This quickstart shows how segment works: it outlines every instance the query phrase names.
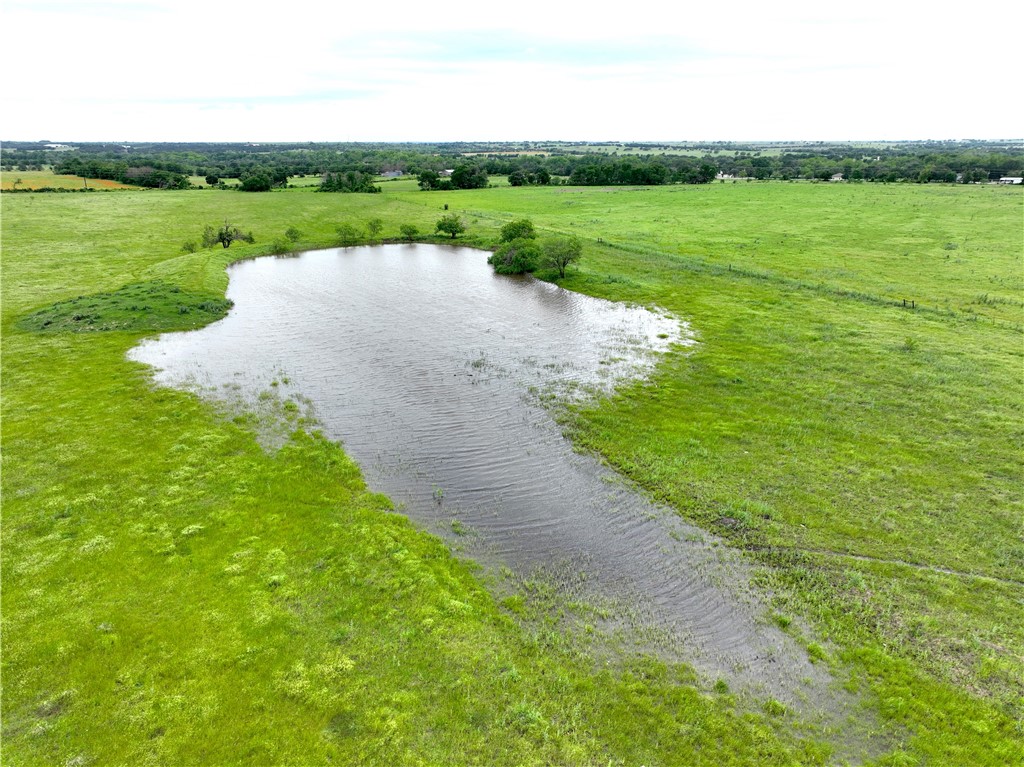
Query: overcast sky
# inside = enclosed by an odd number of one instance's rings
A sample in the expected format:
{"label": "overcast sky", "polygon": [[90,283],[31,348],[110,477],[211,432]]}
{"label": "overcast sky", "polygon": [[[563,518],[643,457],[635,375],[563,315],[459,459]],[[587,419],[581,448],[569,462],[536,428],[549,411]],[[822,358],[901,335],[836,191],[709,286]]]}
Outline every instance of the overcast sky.
{"label": "overcast sky", "polygon": [[787,140],[1018,138],[1024,135],[1021,0],[987,0],[946,4],[901,1],[701,2],[697,8],[669,0],[638,0],[621,4],[423,0],[416,2],[290,0],[262,5],[218,0],[4,0],[3,7],[3,140],[158,141]]}

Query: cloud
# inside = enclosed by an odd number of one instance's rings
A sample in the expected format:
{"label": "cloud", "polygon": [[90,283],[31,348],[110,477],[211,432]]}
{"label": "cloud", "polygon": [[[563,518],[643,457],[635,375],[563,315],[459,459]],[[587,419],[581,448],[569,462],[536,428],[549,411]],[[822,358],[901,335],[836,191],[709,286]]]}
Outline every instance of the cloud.
{"label": "cloud", "polygon": [[604,11],[526,0],[513,6],[454,0],[444,3],[352,4],[325,11],[315,0],[291,0],[286,9],[206,0],[73,2],[9,0],[3,11],[7,30],[44,30],[46,35],[12,34],[4,41],[7,60],[25,63],[5,79],[6,130],[19,139],[55,135],[82,140],[129,136],[136,140],[214,138],[410,140],[511,139],[786,139],[1002,137],[1019,133],[1023,114],[1012,95],[1019,68],[1015,49],[992,42],[991,28],[1016,29],[1022,17],[1016,3],[983,1],[968,14],[920,13],[917,9],[871,0],[851,6],[807,1],[752,5],[732,0],[695,7],[642,0]]}

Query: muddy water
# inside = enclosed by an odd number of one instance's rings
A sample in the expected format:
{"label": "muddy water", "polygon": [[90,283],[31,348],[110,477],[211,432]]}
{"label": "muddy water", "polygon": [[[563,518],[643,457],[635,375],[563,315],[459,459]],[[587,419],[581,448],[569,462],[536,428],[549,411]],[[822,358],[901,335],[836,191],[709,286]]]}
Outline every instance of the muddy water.
{"label": "muddy water", "polygon": [[132,358],[154,365],[158,382],[256,402],[269,391],[307,397],[324,431],[360,463],[370,487],[390,495],[401,511],[496,573],[503,566],[514,573],[512,581],[540,576],[554,583],[567,599],[600,605],[609,625],[657,638],[658,650],[691,663],[708,678],[775,697],[810,712],[838,709],[827,673],[763,617],[765,611],[747,587],[744,566],[710,537],[639,495],[592,457],[575,454],[542,402],[580,396],[650,370],[660,353],[685,353],[689,332],[678,320],[583,296],[535,280],[494,276],[482,252],[452,247],[395,245],[318,251],[291,258],[263,258],[231,267],[228,295],[236,304],[226,319],[199,331],[166,335],[133,349]]}

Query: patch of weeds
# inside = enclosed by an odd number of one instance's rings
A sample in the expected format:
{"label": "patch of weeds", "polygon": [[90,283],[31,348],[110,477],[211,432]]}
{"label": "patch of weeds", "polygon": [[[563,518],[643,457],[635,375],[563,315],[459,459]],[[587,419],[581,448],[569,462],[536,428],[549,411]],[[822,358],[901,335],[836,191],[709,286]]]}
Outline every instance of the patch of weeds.
{"label": "patch of weeds", "polygon": [[225,316],[233,303],[226,299],[188,292],[176,286],[158,280],[127,285],[115,291],[85,295],[57,303],[23,317],[17,324],[20,329],[36,332],[98,332],[123,330],[136,331],[182,329],[201,326]]}
{"label": "patch of weeds", "polygon": [[523,734],[545,729],[547,723],[539,709],[524,701],[511,707],[506,713],[505,724],[509,727]]}
{"label": "patch of weeds", "polygon": [[810,643],[807,647],[808,658],[813,664],[827,659],[827,655],[825,650],[820,644],[814,643]]}
{"label": "patch of weeds", "polygon": [[770,716],[774,716],[776,717],[785,715],[787,712],[785,705],[773,698],[766,700],[763,706],[763,710]]}

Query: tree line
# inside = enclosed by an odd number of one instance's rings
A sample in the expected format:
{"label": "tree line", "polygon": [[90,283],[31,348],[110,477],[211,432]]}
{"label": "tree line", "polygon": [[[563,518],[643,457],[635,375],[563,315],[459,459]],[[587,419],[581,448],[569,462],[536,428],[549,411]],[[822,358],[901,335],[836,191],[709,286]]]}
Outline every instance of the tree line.
{"label": "tree line", "polygon": [[505,175],[514,186],[566,183],[577,185],[655,185],[677,183],[706,183],[720,176],[760,179],[829,179],[838,174],[852,181],[981,182],[1024,174],[1024,147],[999,142],[894,144],[886,145],[818,144],[781,145],[765,152],[757,149],[720,149],[711,144],[673,154],[670,145],[627,145],[584,147],[569,143],[544,145],[548,151],[513,151],[521,144],[149,144],[129,147],[110,144],[71,144],[72,151],[50,150],[41,145],[22,142],[0,148],[0,167],[9,172],[52,166],[56,172],[159,188],[188,188],[190,176],[215,180],[238,179],[243,190],[258,191],[285,185],[291,176],[319,176],[325,191],[371,191],[373,180],[388,171],[416,177],[425,190],[486,187],[490,176]]}

